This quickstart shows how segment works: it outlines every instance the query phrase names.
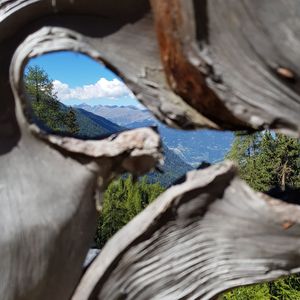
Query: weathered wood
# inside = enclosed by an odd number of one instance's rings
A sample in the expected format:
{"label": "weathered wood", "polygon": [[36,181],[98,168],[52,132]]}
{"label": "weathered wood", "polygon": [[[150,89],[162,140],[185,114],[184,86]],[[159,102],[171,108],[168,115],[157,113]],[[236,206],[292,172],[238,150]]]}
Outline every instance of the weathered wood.
{"label": "weathered wood", "polygon": [[[300,207],[282,202],[251,190],[244,182],[237,178],[235,167],[229,161],[205,169],[188,173],[185,183],[170,188],[120,231],[109,241],[83,277],[71,300],[102,299],[126,299],[130,300],[167,299],[210,299],[222,291],[236,286],[274,279],[280,276],[300,271]],[[287,221],[292,226],[286,227]]]}
{"label": "weathered wood", "polygon": [[[104,61],[121,75],[143,103],[153,111],[156,116],[169,125],[190,128],[206,127],[227,129],[260,128],[276,128],[299,137],[299,123],[297,117],[299,113],[299,71],[297,66],[299,37],[297,33],[299,27],[297,1],[291,0],[288,5],[284,0],[266,1],[244,1],[237,4],[233,0],[224,1],[212,0],[208,1],[176,0],[161,1],[155,0],[151,1],[153,8],[158,37],[158,44],[148,1],[124,0],[121,5],[113,1],[90,1],[89,7],[82,1],[71,2],[66,0],[54,1],[38,0],[40,1],[2,1],[1,39],[5,50],[10,37],[14,37],[12,45],[17,46],[23,38],[45,25],[54,26],[75,30],[85,38]],[[76,45],[66,45],[65,49],[76,50]],[[87,17],[76,17],[79,12]],[[122,11],[121,18],[115,17]],[[69,15],[61,17],[64,13]]]}
{"label": "weathered wood", "polygon": [[[155,18],[156,30],[160,47],[160,52],[161,58],[169,85],[173,90],[201,113],[215,123],[215,127],[229,129],[247,128],[248,126],[234,117],[218,97],[208,85],[205,80],[209,72],[209,68],[197,52],[196,35],[196,31],[194,18],[191,1],[187,1],[183,2],[181,7],[181,1],[173,0],[163,1],[155,0],[150,3],[152,3],[153,11]],[[220,80],[215,75],[214,80]]]}
{"label": "weathered wood", "polygon": [[[0,163],[0,197],[1,201],[0,224],[1,233],[0,240],[0,253],[1,257],[0,268],[2,274],[0,286],[1,299],[68,299],[76,283],[81,275],[81,267],[87,250],[92,239],[96,222],[96,215],[94,194],[97,188],[97,183],[103,189],[113,177],[125,170],[139,174],[155,164],[160,141],[154,146],[151,136],[158,137],[153,131],[146,140],[147,131],[139,130],[126,133],[131,138],[127,148],[123,137],[124,142],[118,153],[107,155],[97,156],[97,164],[92,162],[85,150],[80,152],[80,156],[64,146],[63,154],[37,139],[28,132],[22,132],[22,137],[13,151],[1,156]],[[118,139],[122,139],[122,135],[114,140],[100,141],[98,145],[104,148],[111,147],[118,148]],[[66,157],[67,152],[72,159]],[[61,139],[56,137],[55,142]],[[87,140],[87,148],[90,148]],[[92,141],[97,146],[97,142]]]}
{"label": "weathered wood", "polygon": [[[96,222],[95,195],[98,189],[103,190],[112,178],[125,171],[133,172],[138,175],[150,170],[161,159],[159,135],[152,129],[139,129],[121,133],[101,141],[85,141],[46,134],[35,126],[29,124],[24,114],[26,103],[22,84],[23,70],[28,59],[45,51],[58,50],[75,42],[78,50],[89,48],[76,33],[68,33],[63,30],[53,30],[59,38],[57,43],[47,43],[47,34],[51,35],[51,30],[43,29],[42,33],[31,36],[15,51],[15,39],[9,39],[2,43],[0,59],[3,64],[0,73],[1,83],[0,130],[0,231],[0,268],[1,272],[0,289],[1,299],[7,300],[60,299],[69,299],[82,273],[82,265],[87,251],[93,238]],[[98,196],[98,208],[101,209],[101,192]],[[1,38],[15,29],[13,25],[10,31],[4,33]],[[7,2],[0,4],[13,5],[17,2]],[[8,77],[9,62],[11,63],[10,76]],[[22,3],[29,5],[34,2]],[[7,5],[1,8],[8,9]]]}
{"label": "weathered wood", "polygon": [[[298,0],[247,0],[243,1],[223,0],[151,0],[152,11],[147,0],[95,0],[83,1],[55,0],[6,0],[0,2],[0,90],[1,94],[0,117],[0,269],[1,273],[0,292],[4,300],[69,299],[80,277],[82,263],[92,237],[95,223],[94,194],[98,186],[103,189],[114,176],[125,170],[140,174],[154,166],[161,158],[158,135],[151,129],[143,129],[124,133],[100,142],[86,141],[47,135],[29,124],[24,115],[25,102],[22,87],[23,69],[29,58],[51,51],[69,50],[82,52],[105,64],[120,75],[143,103],[160,119],[171,126],[184,128],[249,129],[274,128],[300,137],[299,123],[299,45],[300,13]],[[85,299],[97,297],[104,299],[209,299],[222,290],[235,286],[272,279],[284,274],[299,271],[299,208],[255,193],[237,178],[233,166],[226,164],[190,174],[186,182],[171,189],[111,240],[83,278],[73,299]]]}
{"label": "weathered wood", "polygon": [[225,1],[221,0],[198,1],[188,0],[169,0],[165,1],[151,0],[154,11],[163,64],[171,88],[205,116],[223,128],[240,127],[247,124],[255,128],[269,128],[280,129],[288,133],[299,136],[300,88],[300,71],[297,62],[300,58],[299,45],[300,40],[299,31],[300,26],[298,1],[293,1],[276,0],[271,2],[267,0],[241,1],[237,2],[232,0]]}

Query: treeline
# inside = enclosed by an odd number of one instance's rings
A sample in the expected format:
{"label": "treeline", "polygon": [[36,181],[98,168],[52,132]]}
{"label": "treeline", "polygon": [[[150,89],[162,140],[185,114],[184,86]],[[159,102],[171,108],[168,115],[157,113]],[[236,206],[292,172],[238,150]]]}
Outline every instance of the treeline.
{"label": "treeline", "polygon": [[76,136],[80,130],[76,117],[76,113],[73,108],[62,109],[62,105],[58,100],[57,96],[54,91],[53,82],[48,75],[43,69],[36,65],[37,66],[31,66],[27,68],[24,78],[24,85],[28,100],[30,101],[31,114],[28,116],[31,118],[45,131],[67,135]]}
{"label": "treeline", "polygon": [[112,182],[108,187],[104,195],[103,205],[101,214],[99,214],[95,241],[98,247],[102,248],[106,241],[131,220],[135,216],[139,213],[149,204],[159,196],[165,189],[158,183],[148,184],[146,175],[140,181],[133,181],[132,176],[128,176],[127,178],[120,178]]}
{"label": "treeline", "polygon": [[[298,139],[291,138],[281,134],[276,134],[268,131],[251,134],[247,134],[240,132],[236,134],[232,147],[226,157],[236,162],[239,168],[241,178],[243,179],[255,190],[271,194],[273,196],[282,196],[300,187],[300,144]],[[272,282],[242,287],[234,289],[222,295],[217,299],[221,300],[296,300],[300,299],[300,277],[298,273]],[[297,199],[299,205],[300,199]]]}

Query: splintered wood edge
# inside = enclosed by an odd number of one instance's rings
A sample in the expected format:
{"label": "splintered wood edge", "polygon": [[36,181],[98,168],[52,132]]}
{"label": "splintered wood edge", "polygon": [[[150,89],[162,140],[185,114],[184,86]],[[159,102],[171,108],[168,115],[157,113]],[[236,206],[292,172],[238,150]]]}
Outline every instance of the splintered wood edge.
{"label": "splintered wood edge", "polygon": [[67,151],[73,153],[83,154],[92,158],[110,157],[111,158],[118,156],[127,152],[132,156],[150,155],[157,159],[158,161],[162,159],[161,148],[161,141],[159,136],[156,131],[151,128],[142,128],[130,130],[114,134],[105,139],[99,140],[85,140],[69,137],[65,137],[49,134],[42,133],[36,125],[31,125],[30,128],[33,133],[42,139]]}

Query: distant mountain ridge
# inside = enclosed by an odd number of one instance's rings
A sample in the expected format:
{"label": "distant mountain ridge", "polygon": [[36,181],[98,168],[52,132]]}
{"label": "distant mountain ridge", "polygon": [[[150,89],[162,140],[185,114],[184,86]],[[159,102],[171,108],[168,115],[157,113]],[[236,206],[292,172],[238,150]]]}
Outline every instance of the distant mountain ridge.
{"label": "distant mountain ridge", "polygon": [[163,143],[164,163],[162,167],[162,173],[155,171],[156,172],[151,172],[147,174],[148,180],[150,183],[154,183],[158,181],[160,182],[162,186],[166,187],[170,185],[184,175],[189,171],[193,169],[193,167],[185,162],[185,161],[178,156],[175,152],[170,149]]}
{"label": "distant mountain ridge", "polygon": [[91,106],[87,104],[82,104],[74,107],[80,108],[101,116],[121,126],[128,128],[136,128],[148,126],[157,126],[161,134],[163,141],[169,149],[173,151],[182,159],[187,163],[195,167],[197,167],[203,160],[212,163],[222,160],[230,148],[233,138],[233,134],[230,132],[222,132],[210,130],[186,131],[173,129],[166,126],[154,118],[152,114],[148,110],[139,108],[134,106],[107,106],[101,105]]}
{"label": "distant mountain ridge", "polygon": [[78,109],[82,109],[84,110],[105,118],[110,120],[115,123],[121,126],[126,126],[126,124],[148,120],[152,120],[153,118],[151,114],[146,110],[140,109],[132,105],[128,106],[109,106],[99,105],[91,106],[87,104],[82,104],[74,106]]}
{"label": "distant mountain ridge", "polygon": [[79,136],[83,137],[95,139],[96,138],[102,138],[106,136],[126,130],[126,128],[118,125],[111,121],[105,118],[92,113],[82,109],[77,108],[75,109],[77,121],[79,125],[80,129]]}
{"label": "distant mountain ridge", "polygon": [[[127,128],[118,125],[111,121],[100,116],[79,108],[73,108],[75,112],[77,122],[80,129],[78,133],[76,133],[75,137],[83,139],[98,139],[103,138],[122,131],[127,130]],[[54,130],[49,127],[41,120],[34,115],[31,115],[33,121],[43,130],[47,132],[56,134],[64,136],[72,136],[68,131],[66,127],[63,125],[58,129]],[[66,112],[71,108],[59,102],[59,110],[64,113],[68,113]]]}
{"label": "distant mountain ridge", "polygon": [[[126,130],[126,128],[118,125],[111,121],[101,116],[94,114],[83,109],[73,107],[76,115],[76,119],[80,129],[79,133],[76,134],[76,137],[84,139],[97,139],[107,137],[113,134]],[[60,109],[65,112],[70,108],[64,104],[60,104]],[[64,134],[64,132],[61,133]]]}
{"label": "distant mountain ridge", "polygon": [[[71,136],[83,139],[101,139],[126,130],[133,129],[133,127],[127,127],[118,125],[110,120],[79,107],[73,107],[76,117],[76,121],[80,130],[78,133],[72,135],[64,125],[54,131],[50,128],[47,127],[47,125],[37,118],[33,119],[39,127],[47,132],[58,134],[64,136]],[[159,182],[162,186],[166,187],[183,175],[188,171],[192,169],[192,167],[184,161],[163,143],[163,149],[165,160],[165,164],[161,168],[162,172],[154,171],[147,174],[147,180],[152,183]],[[64,113],[68,113],[70,107],[60,103],[60,111]],[[141,115],[139,110],[134,107],[126,108],[127,109],[136,111],[137,116]]]}
{"label": "distant mountain ridge", "polygon": [[[101,116],[95,114],[82,108],[83,107],[72,107],[75,111],[78,124],[80,128],[80,132],[75,136],[83,138],[91,138],[95,139],[100,138],[126,130],[134,128],[132,127],[120,126],[110,120]],[[165,158],[165,162],[161,169],[162,169],[162,173],[155,171],[147,174],[148,182],[160,182],[162,186],[166,187],[167,186],[177,179],[182,176],[188,171],[193,168],[183,160],[171,150],[163,143],[163,149]],[[129,108],[125,108],[127,109],[136,111],[136,115],[139,116],[141,115],[139,110],[134,107]],[[60,109],[67,111],[68,107],[62,104]],[[127,122],[130,119],[125,116]],[[119,116],[120,120],[124,116]],[[146,110],[145,112],[150,115]],[[121,111],[125,111],[121,109]]]}

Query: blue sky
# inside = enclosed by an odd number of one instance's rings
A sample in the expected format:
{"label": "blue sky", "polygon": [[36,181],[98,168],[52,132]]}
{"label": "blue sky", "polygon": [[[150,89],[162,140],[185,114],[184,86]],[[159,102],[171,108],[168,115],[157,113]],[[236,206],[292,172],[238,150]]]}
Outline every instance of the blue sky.
{"label": "blue sky", "polygon": [[55,52],[43,55],[39,57],[31,59],[27,66],[37,65],[44,69],[52,80],[54,80],[54,86],[60,101],[67,105],[71,105],[85,103],[92,105],[102,104],[103,105],[131,105],[140,106],[140,104],[127,88],[119,77],[104,66],[87,56],[76,52],[65,51],[63,52]]}

